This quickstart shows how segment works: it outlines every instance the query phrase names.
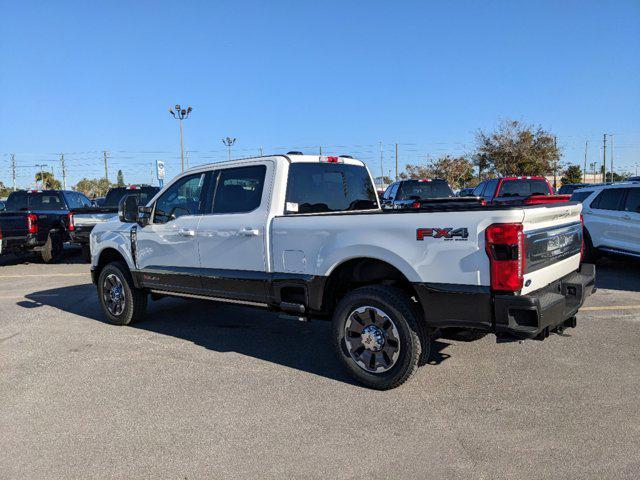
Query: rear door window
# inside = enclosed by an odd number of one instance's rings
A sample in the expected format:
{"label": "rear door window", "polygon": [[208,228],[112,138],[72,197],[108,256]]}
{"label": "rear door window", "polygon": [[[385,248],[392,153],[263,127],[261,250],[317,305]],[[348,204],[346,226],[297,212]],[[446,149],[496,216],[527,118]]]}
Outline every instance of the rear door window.
{"label": "rear door window", "polygon": [[344,164],[318,163],[292,163],[289,168],[289,175],[286,200],[286,212],[291,213],[314,213],[377,209],[378,205],[374,188],[367,170],[363,166]]}
{"label": "rear door window", "polygon": [[82,194],[74,192],[65,193],[66,200],[70,209],[79,209],[92,206],[91,201]]}
{"label": "rear door window", "polygon": [[217,214],[224,213],[244,213],[253,211],[260,206],[265,179],[266,171],[266,165],[252,166],[220,170],[213,200],[213,208],[212,212]]}
{"label": "rear door window", "polygon": [[482,194],[482,195],[487,201],[491,201],[492,200],[499,181],[498,179],[494,179],[489,181],[488,181]]}
{"label": "rear door window", "polygon": [[621,210],[621,201],[625,193],[625,189],[621,188],[615,188],[613,189],[606,189],[601,192],[595,199],[591,204],[591,208],[603,210]]}
{"label": "rear door window", "polygon": [[624,210],[630,212],[640,213],[640,188],[632,188],[627,190],[627,195]]}

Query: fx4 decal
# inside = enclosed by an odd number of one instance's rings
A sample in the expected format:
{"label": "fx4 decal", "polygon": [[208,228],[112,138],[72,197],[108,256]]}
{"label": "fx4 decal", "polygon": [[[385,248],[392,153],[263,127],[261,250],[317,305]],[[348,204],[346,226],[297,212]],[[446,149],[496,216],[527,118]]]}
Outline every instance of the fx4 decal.
{"label": "fx4 decal", "polygon": [[468,228],[418,228],[416,231],[416,241],[422,241],[426,238],[442,238],[446,240],[457,240],[461,241],[468,240]]}

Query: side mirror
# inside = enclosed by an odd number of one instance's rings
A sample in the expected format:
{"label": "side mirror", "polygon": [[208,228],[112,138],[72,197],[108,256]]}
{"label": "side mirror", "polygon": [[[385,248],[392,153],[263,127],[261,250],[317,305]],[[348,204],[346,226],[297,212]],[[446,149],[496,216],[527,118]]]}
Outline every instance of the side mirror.
{"label": "side mirror", "polygon": [[141,205],[138,208],[138,214],[137,223],[142,227],[143,227],[149,224],[151,220],[151,214],[154,208]]}
{"label": "side mirror", "polygon": [[119,215],[119,221],[126,223],[132,223],[138,221],[138,195],[126,195],[120,200],[119,205],[118,211]]}

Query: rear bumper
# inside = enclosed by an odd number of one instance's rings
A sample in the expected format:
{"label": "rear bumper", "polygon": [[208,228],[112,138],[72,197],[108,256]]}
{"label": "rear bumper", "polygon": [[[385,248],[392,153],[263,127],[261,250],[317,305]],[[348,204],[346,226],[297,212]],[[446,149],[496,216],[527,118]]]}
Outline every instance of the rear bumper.
{"label": "rear bumper", "polygon": [[528,295],[518,296],[496,295],[494,299],[495,331],[496,335],[508,337],[525,338],[544,337],[559,326],[574,326],[573,320],[566,325],[565,322],[573,318],[583,304],[586,298],[595,291],[595,266],[591,264],[583,264],[580,270],[568,275],[540,290]]}
{"label": "rear bumper", "polygon": [[588,296],[595,292],[595,265],[583,264],[580,270],[572,273],[556,281],[542,289],[527,295],[496,295],[491,293],[489,287],[440,284],[413,284],[423,308],[426,323],[433,328],[449,328],[453,327],[477,329],[493,332],[499,337],[524,338],[545,338],[549,332],[565,326],[576,326],[573,318]]}

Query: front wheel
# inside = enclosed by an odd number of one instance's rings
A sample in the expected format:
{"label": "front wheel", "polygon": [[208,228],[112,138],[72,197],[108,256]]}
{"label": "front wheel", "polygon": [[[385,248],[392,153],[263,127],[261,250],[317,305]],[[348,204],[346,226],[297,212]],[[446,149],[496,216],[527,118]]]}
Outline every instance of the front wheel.
{"label": "front wheel", "polygon": [[126,265],[122,262],[114,262],[105,266],[100,273],[98,281],[98,291],[99,299],[104,315],[110,323],[118,325],[129,325],[143,318],[147,303],[147,295],[145,291],[140,289],[135,288],[131,275]]}
{"label": "front wheel", "polygon": [[386,390],[400,386],[414,374],[421,358],[427,358],[430,347],[430,340],[419,322],[409,297],[399,289],[385,286],[371,286],[356,289],[342,299],[334,312],[332,328],[334,342],[337,354],[351,376],[361,383],[373,389]]}

